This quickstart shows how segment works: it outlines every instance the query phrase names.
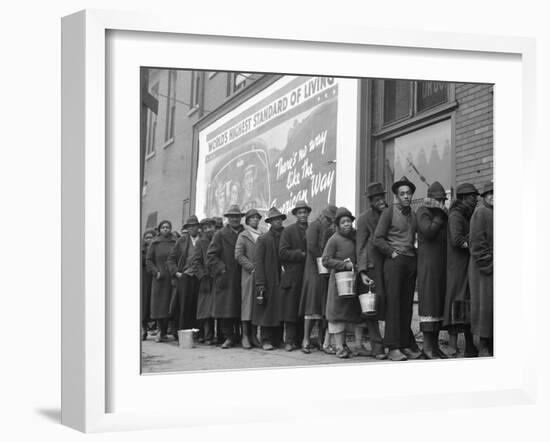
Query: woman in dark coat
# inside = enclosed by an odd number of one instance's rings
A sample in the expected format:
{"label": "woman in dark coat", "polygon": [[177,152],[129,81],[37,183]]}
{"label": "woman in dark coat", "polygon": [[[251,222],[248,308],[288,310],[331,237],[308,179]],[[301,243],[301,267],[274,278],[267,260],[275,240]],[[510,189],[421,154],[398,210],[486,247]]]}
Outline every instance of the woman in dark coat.
{"label": "woman in dark coat", "polygon": [[170,316],[169,312],[172,288],[171,276],[166,263],[168,256],[176,242],[176,239],[172,233],[172,226],[170,221],[163,221],[158,225],[159,235],[152,240],[147,253],[146,264],[147,269],[153,278],[152,284],[151,301],[151,319],[158,320],[160,332],[157,336],[156,342],[166,342],[168,323]]}
{"label": "woman in dark coat", "polygon": [[308,226],[307,218],[312,209],[307,205],[305,201],[299,201],[293,209],[291,213],[297,218],[297,222],[286,227],[281,235],[279,250],[279,254],[282,265],[284,269],[281,279],[281,289],[283,297],[282,312],[281,318],[284,323],[285,329],[285,350],[291,351],[297,348],[297,343],[302,340],[302,328],[299,319],[299,306],[305,265],[306,251],[306,230]]}
{"label": "woman in dark coat", "polygon": [[147,271],[146,264],[146,256],[149,245],[156,234],[155,229],[149,229],[144,232],[143,237],[141,253],[142,260],[141,279],[141,314],[142,336],[142,340],[146,340],[148,335],[148,323],[150,319],[151,301],[152,275]]}
{"label": "woman in dark coat", "polygon": [[328,288],[326,315],[328,322],[329,333],[334,335],[336,347],[336,357],[346,358],[351,354],[345,345],[346,324],[352,324],[357,325],[361,318],[361,310],[358,297],[339,297],[335,277],[336,272],[353,270],[356,262],[356,233],[353,227],[354,217],[348,209],[342,207],[337,210],[334,222],[336,226],[336,233],[328,240],[323,253],[322,261],[324,266],[331,270]]}
{"label": "woman in dark coat", "polygon": [[316,220],[309,224],[306,233],[307,256],[306,256],[304,276],[301,293],[299,311],[299,315],[304,317],[304,337],[302,343],[302,351],[305,353],[311,353],[310,336],[315,321],[317,321],[319,330],[319,344],[323,342],[325,328],[323,319],[325,316],[326,300],[328,285],[328,275],[320,275],[317,264],[317,258],[321,258],[325,243],[326,230],[329,229],[337,209],[335,206],[328,206]]}
{"label": "woman in dark coat", "polygon": [[476,208],[472,216],[470,224],[470,251],[469,280],[471,296],[471,326],[473,334],[479,337],[479,356],[492,356],[493,352],[493,182],[485,185],[482,193],[483,203]]}
{"label": "woman in dark coat", "polygon": [[243,215],[238,206],[233,205],[225,215],[228,219],[228,224],[215,233],[207,251],[207,265],[211,270],[214,281],[214,316],[218,319],[225,338],[222,348],[231,348],[237,341],[237,331],[240,320],[241,310],[241,267],[235,258],[235,247],[238,236],[244,229],[240,222]]}
{"label": "woman in dark coat", "polygon": [[211,217],[201,220],[202,235],[193,253],[192,262],[193,273],[194,273],[199,282],[199,290],[196,316],[202,329],[206,345],[212,345],[214,341],[214,321],[213,316],[214,298],[212,278],[206,265],[207,259],[207,251],[213,236],[215,229],[215,222]]}
{"label": "woman in dark coat", "polygon": [[418,250],[417,269],[417,282],[419,305],[420,329],[423,333],[423,352],[425,357],[429,359],[448,357],[439,347],[438,338],[442,322],[446,288],[446,269],[447,221],[448,217],[444,203],[446,199],[446,192],[440,183],[436,181],[428,189],[427,197],[417,212]]}
{"label": "woman in dark coat", "polygon": [[478,191],[471,183],[463,183],[457,187],[457,198],[453,203],[449,211],[447,242],[447,278],[443,325],[449,332],[449,347],[451,351],[450,357],[456,357],[458,353],[458,333],[464,333],[466,345],[464,357],[475,357],[477,353],[470,328],[470,294],[468,278],[469,255],[469,230],[470,220],[477,202]]}
{"label": "woman in dark coat", "polygon": [[269,231],[258,238],[254,257],[256,293],[262,295],[261,300],[256,302],[253,311],[253,324],[260,327],[262,346],[263,350],[271,350],[280,343],[281,328],[280,328],[282,304],[282,298],[280,290],[281,268],[279,256],[279,246],[281,234],[284,228],[282,223],[287,217],[275,208],[271,208],[268,213],[265,222],[271,225]]}

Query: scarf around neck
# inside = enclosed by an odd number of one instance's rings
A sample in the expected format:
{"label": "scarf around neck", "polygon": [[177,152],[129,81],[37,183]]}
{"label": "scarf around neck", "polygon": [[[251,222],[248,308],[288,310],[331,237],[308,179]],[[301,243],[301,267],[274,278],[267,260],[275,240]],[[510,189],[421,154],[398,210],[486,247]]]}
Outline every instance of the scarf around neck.
{"label": "scarf around neck", "polygon": [[263,233],[259,228],[257,229],[252,228],[250,225],[245,225],[244,227],[246,231],[248,231],[251,235],[252,238],[254,242],[256,242],[259,236]]}

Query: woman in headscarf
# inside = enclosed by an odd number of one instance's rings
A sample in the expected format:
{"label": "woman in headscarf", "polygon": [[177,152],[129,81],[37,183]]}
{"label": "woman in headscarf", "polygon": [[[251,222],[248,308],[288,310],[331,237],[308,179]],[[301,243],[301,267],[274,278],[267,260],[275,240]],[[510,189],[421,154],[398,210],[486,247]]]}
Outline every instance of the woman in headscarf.
{"label": "woman in headscarf", "polygon": [[172,233],[172,222],[164,220],[158,225],[159,235],[152,240],[146,255],[146,265],[148,272],[152,275],[151,310],[151,319],[155,319],[158,321],[160,332],[157,336],[156,342],[166,342],[167,338],[168,322],[170,318],[170,304],[172,288],[171,277],[166,262],[169,254],[176,243],[176,239]]}
{"label": "woman in headscarf", "polygon": [[156,233],[154,229],[148,229],[144,232],[143,236],[141,252],[142,263],[141,276],[141,314],[142,336],[142,340],[146,340],[148,335],[148,324],[150,319],[151,303],[152,274],[147,271],[146,264],[146,257],[148,248],[153,238],[155,237]]}
{"label": "woman in headscarf", "polygon": [[335,276],[337,272],[354,270],[356,262],[356,232],[353,226],[354,217],[349,210],[341,206],[336,213],[334,221],[336,231],[329,239],[324,250],[322,260],[324,266],[331,270],[329,281],[326,310],[326,315],[328,322],[328,332],[334,336],[336,348],[336,356],[340,358],[348,358],[351,353],[345,342],[346,328],[347,324],[358,325],[361,318],[361,310],[359,301],[357,296],[349,297],[339,297]]}

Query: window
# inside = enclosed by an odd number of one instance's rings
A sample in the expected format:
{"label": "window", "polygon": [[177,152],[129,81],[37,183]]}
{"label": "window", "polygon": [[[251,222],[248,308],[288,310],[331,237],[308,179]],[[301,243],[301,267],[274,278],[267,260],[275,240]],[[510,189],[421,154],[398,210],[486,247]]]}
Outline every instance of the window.
{"label": "window", "polygon": [[177,71],[173,70],[170,70],[168,76],[168,86],[166,104],[166,110],[165,133],[164,138],[165,142],[172,139],[174,136],[175,114],[176,106],[176,89]]}
{"label": "window", "polygon": [[384,169],[383,173],[385,188],[390,189],[393,182],[405,175],[416,186],[415,201],[421,201],[426,195],[427,188],[435,181],[439,181],[450,196],[453,177],[451,166],[451,119],[440,122],[395,138],[384,143]]}
{"label": "window", "polygon": [[[147,126],[146,156],[148,156],[155,152],[156,135],[157,121],[157,114],[148,109]],[[158,82],[151,87],[150,94],[154,97],[158,99],[159,86]]]}
{"label": "window", "polygon": [[410,115],[411,111],[411,82],[403,80],[384,80],[384,123],[388,123],[399,120]]}
{"label": "window", "polygon": [[193,71],[191,81],[191,97],[190,99],[191,109],[200,108],[201,90],[202,85],[201,80],[201,72]]}
{"label": "window", "polygon": [[422,81],[417,82],[416,95],[416,103],[417,113],[437,105],[448,101],[448,83],[442,82]]}
{"label": "window", "polygon": [[228,96],[245,87],[248,80],[252,80],[254,75],[249,73],[239,72],[234,73],[229,73],[228,75],[227,94]]}

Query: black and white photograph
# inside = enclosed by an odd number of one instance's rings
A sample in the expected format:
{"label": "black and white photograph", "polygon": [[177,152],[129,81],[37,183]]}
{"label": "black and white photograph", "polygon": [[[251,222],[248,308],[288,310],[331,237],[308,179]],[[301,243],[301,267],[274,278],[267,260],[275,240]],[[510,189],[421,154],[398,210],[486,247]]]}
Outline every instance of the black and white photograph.
{"label": "black and white photograph", "polygon": [[197,371],[419,361],[493,357],[493,114],[494,84],[446,82],[429,79],[359,78],[310,75],[140,67],[140,94],[141,212],[141,288],[135,299],[141,310],[139,329],[142,374]]}

